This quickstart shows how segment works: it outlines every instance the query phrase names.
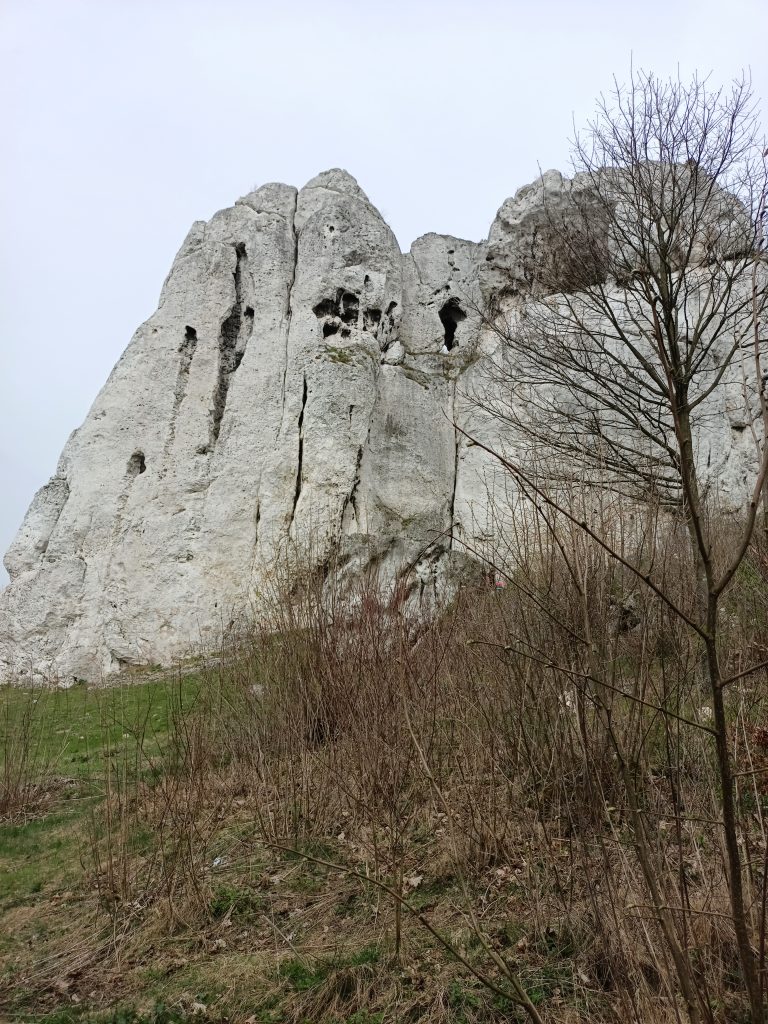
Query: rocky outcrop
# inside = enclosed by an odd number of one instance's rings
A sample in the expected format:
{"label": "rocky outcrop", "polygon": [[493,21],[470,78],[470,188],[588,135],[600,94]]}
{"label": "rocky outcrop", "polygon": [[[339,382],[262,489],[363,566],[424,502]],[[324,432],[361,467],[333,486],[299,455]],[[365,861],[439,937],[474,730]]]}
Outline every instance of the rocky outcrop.
{"label": "rocky outcrop", "polygon": [[[464,435],[492,429],[476,397],[495,343],[472,310],[499,282],[530,279],[529,252],[541,236],[540,191],[563,187],[554,171],[503,205],[486,244],[428,234],[403,256],[390,229],[350,174],[331,169],[301,188],[266,184],[205,222],[194,223],[164,283],[157,312],[137,331],[81,426],[67,441],[54,478],[37,493],[5,561],[12,582],[0,595],[0,676],[97,677],[134,664],[167,663],[197,644],[211,644],[242,610],[257,602],[266,575],[289,547],[309,562],[322,563],[332,548],[350,572],[374,565],[390,581],[408,569],[415,598],[428,602],[453,585],[469,558],[493,538],[488,461],[467,445]],[[751,457],[724,415],[718,427],[722,460],[739,466]]]}

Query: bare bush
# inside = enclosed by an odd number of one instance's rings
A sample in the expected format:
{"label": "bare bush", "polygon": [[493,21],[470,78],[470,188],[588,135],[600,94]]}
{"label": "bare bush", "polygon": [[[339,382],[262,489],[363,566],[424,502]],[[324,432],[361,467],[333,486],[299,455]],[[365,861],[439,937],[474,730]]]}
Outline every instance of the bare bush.
{"label": "bare bush", "polygon": [[[515,561],[496,568],[508,585],[466,589],[441,619],[419,629],[370,582],[330,597],[314,576],[275,593],[268,620],[224,641],[218,660],[205,665],[195,705],[174,708],[170,743],[161,760],[147,755],[139,771],[112,769],[110,824],[113,868],[102,857],[100,883],[115,921],[133,927],[193,930],[217,925],[220,886],[264,893],[264,877],[302,860],[338,878],[288,945],[267,909],[265,920],[291,955],[328,923],[329,906],[350,901],[350,885],[360,887],[359,928],[405,964],[421,933],[443,949],[493,998],[505,997],[544,1020],[565,1020],[576,1002],[590,1021],[614,1019],[615,1012],[637,1022],[674,1021],[687,1012],[671,941],[690,975],[702,1020],[731,1019],[744,1011],[738,944],[730,909],[728,862],[720,826],[720,789],[712,710],[701,688],[697,638],[656,594],[638,586],[636,575],[566,518],[553,512],[551,518],[519,519]],[[765,800],[762,786],[768,718],[765,690],[745,675],[723,694],[733,731],[740,844],[748,855],[750,928],[761,935]],[[651,508],[641,517],[625,499],[605,494],[598,519],[607,543],[624,536],[626,559],[661,571],[670,599],[692,613],[697,602],[687,580],[692,563],[686,526]],[[737,646],[756,653],[767,643],[768,578],[763,547],[753,546],[734,586],[722,627]],[[376,986],[364,998],[375,1009]]]}

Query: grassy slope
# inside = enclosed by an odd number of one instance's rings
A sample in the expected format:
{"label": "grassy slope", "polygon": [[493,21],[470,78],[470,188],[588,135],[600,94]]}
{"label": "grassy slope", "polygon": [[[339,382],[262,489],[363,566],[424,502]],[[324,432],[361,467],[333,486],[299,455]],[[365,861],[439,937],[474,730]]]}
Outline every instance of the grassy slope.
{"label": "grassy slope", "polygon": [[[253,842],[251,817],[232,806],[217,832],[211,855],[210,897],[205,921],[180,922],[171,935],[148,919],[118,935],[91,888],[94,835],[104,835],[98,819],[105,799],[105,779],[134,766],[144,772],[166,750],[172,711],[195,702],[199,682],[192,677],[180,685],[159,681],[98,690],[81,685],[65,691],[1,690],[3,747],[13,757],[14,737],[26,731],[32,739],[31,771],[46,781],[25,812],[0,824],[0,1019],[45,1024],[177,1024],[194,1019],[271,1024],[296,1020],[375,1024],[396,1019],[431,1019],[459,1022],[521,1019],[504,1000],[492,999],[416,926],[404,921],[401,957],[392,957],[393,907],[380,890],[300,857],[271,853]],[[457,906],[462,901],[454,879],[416,876],[410,894],[411,905],[440,921],[464,956],[482,958],[482,952]],[[570,986],[568,959],[545,949],[529,979],[534,997],[542,999]],[[344,863],[347,852],[343,841],[308,846],[308,854]],[[430,854],[430,829],[424,828],[419,841],[427,862]],[[505,918],[510,945],[525,936]]]}
{"label": "grassy slope", "polygon": [[[580,609],[567,590],[550,617],[521,590],[470,596],[414,646],[408,626],[368,601],[356,619],[340,615],[332,627],[291,601],[285,628],[255,637],[183,681],[137,680],[105,690],[79,686],[67,691],[0,690],[0,1019],[41,1024],[179,1024],[192,1019],[235,1024],[385,1024],[478,1024],[525,1019],[497,990],[516,977],[548,1024],[668,1023],[681,1020],[677,986],[635,857],[628,797],[598,715],[575,713],[578,673],[562,672],[573,657]],[[699,686],[697,645],[653,606],[644,607],[638,630],[616,630],[612,602],[627,584],[597,576],[595,621],[602,624],[602,653],[609,675],[613,735],[622,757],[645,767],[634,778],[665,867],[659,875],[676,901],[681,888],[691,906],[688,946],[696,970],[707,979],[715,1024],[746,1021],[743,986],[735,964],[718,830],[719,805],[709,729],[711,711]],[[742,829],[757,864],[764,856],[763,822],[768,820],[768,690],[761,675],[728,689]],[[728,672],[768,658],[768,560],[754,578],[738,578],[729,609]],[[394,900],[370,879],[397,886],[451,945],[451,953],[405,912],[399,923]],[[523,623],[537,657],[507,656],[506,642]],[[547,608],[559,592],[543,578]]]}
{"label": "grassy slope", "polygon": [[[57,957],[64,960],[81,945],[86,956],[90,941],[103,942],[103,922],[95,920],[88,892],[84,888],[84,863],[90,856],[93,813],[104,800],[105,764],[131,762],[141,746],[145,759],[160,755],[167,739],[169,715],[174,705],[193,701],[198,685],[193,676],[180,685],[159,681],[102,689],[79,685],[70,689],[28,690],[4,687],[0,693],[0,726],[4,756],[0,764],[0,781],[8,788],[25,776],[43,780],[39,790],[21,812],[7,816],[0,824],[0,991],[5,1011],[17,1020],[37,1020],[33,1009],[40,997],[50,1004],[69,1002],[66,979],[55,979]],[[69,1010],[56,1010],[50,1020],[81,1019],[76,1003]]]}

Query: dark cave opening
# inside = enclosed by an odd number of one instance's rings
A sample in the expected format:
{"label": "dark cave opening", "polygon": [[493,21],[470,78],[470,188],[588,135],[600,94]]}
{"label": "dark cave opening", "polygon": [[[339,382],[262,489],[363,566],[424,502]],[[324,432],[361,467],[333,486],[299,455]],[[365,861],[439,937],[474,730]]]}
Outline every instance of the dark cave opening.
{"label": "dark cave opening", "polygon": [[459,305],[456,299],[452,298],[447,301],[439,311],[439,316],[444,328],[444,346],[447,351],[451,351],[457,343],[456,340],[456,333],[458,325],[466,319],[466,315]]}

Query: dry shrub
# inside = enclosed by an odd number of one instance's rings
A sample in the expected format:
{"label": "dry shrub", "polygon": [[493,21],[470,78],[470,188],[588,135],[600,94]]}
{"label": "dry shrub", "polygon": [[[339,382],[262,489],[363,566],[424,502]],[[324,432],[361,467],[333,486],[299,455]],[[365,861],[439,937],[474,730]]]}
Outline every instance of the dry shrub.
{"label": "dry shrub", "polygon": [[[372,881],[365,902],[397,956],[415,927],[393,892],[447,926],[459,920],[479,939],[479,961],[497,975],[494,952],[514,965],[524,985],[550,1007],[550,1020],[573,1019],[579,1005],[596,1021],[606,1006],[634,1021],[673,1021],[684,1015],[676,973],[658,918],[662,898],[694,972],[709,1021],[725,1020],[742,1011],[743,991],[728,902],[713,747],[697,642],[665,605],[580,531],[542,520],[520,523],[515,560],[494,569],[507,585],[468,588],[431,624],[372,578],[342,587],[334,575],[307,575],[264,595],[264,615],[247,630],[226,635],[217,659],[208,661],[195,707],[174,709],[170,745],[162,761],[113,775],[104,838],[94,843],[100,885],[114,914],[154,915],[161,928],[211,921],[216,857],[227,863],[230,878],[249,878],[247,865],[279,848],[339,865]],[[739,826],[750,860],[752,924],[758,936],[762,927],[767,699],[759,677],[747,677],[727,692],[743,773]],[[630,515],[619,501],[601,508],[599,527],[639,563],[654,567],[681,608],[690,607],[688,551],[678,523],[656,514]],[[757,544],[729,599],[722,657],[735,671],[765,648],[768,578],[766,552]],[[356,990],[370,981],[362,967],[312,993],[312,1012],[339,1012],[349,989],[356,1005],[376,1002]],[[638,859],[640,827],[650,869]],[[323,901],[306,932],[321,924]]]}
{"label": "dry shrub", "polygon": [[6,686],[0,693],[0,820],[20,821],[41,812],[45,807],[57,783],[57,770],[61,752],[45,733],[51,723],[43,721],[39,708],[39,698],[43,688],[18,692]]}

